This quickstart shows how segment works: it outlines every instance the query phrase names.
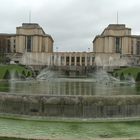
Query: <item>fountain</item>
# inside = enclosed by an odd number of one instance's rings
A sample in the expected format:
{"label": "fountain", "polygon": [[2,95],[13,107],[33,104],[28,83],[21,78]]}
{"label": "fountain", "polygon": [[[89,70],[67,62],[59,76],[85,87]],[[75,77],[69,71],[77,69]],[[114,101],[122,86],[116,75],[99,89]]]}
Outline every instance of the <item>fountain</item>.
{"label": "fountain", "polygon": [[[24,116],[30,116],[43,119],[43,118],[55,120],[55,119],[68,121],[72,119],[73,120],[84,122],[100,120],[105,120],[131,118],[140,117],[140,99],[139,95],[140,91],[140,85],[134,82],[132,76],[130,75],[123,81],[119,79],[114,77],[106,72],[105,68],[107,64],[102,65],[102,61],[99,57],[95,59],[99,62],[97,62],[97,68],[90,76],[85,78],[73,78],[63,77],[59,75],[59,72],[51,70],[51,67],[48,67],[42,70],[39,75],[35,79],[31,80],[19,80],[14,79],[14,74],[11,81],[5,81],[6,83],[0,82],[0,87],[3,87],[0,91],[4,91],[0,95],[0,113],[7,115],[17,115],[21,117]],[[111,56],[108,64],[111,65],[113,64]],[[60,59],[55,56],[54,58],[56,63]],[[51,59],[50,59],[48,63],[51,63]],[[101,136],[105,137],[106,135]]]}
{"label": "fountain", "polygon": [[[60,78],[57,72],[52,71],[48,68],[46,68],[37,76],[36,80],[31,81],[16,81],[12,82],[11,86],[9,86],[9,90],[8,95],[4,93],[0,95],[1,96],[0,112],[3,113],[8,113],[24,115],[30,115],[52,117],[77,118],[102,118],[131,117],[140,116],[139,108],[140,104],[139,103],[140,97],[136,95],[140,92],[135,89],[140,85],[134,85],[130,82],[131,76],[127,77],[127,81],[120,81],[120,79],[113,77],[106,72],[102,69],[97,70],[99,71],[94,72],[92,77],[88,78],[64,78],[66,77]],[[131,90],[131,93],[127,92]]]}

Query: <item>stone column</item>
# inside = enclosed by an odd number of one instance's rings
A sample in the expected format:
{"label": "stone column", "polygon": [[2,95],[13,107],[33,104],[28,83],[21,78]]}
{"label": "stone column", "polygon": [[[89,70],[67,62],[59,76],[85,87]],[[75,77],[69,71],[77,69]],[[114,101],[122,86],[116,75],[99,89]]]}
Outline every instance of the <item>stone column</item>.
{"label": "stone column", "polygon": [[77,63],[77,55],[73,56],[75,57],[75,61],[74,64],[76,67]]}
{"label": "stone column", "polygon": [[87,66],[87,54],[85,54],[85,66]]}
{"label": "stone column", "polygon": [[90,55],[90,66],[92,66],[92,55]]}
{"label": "stone column", "polygon": [[69,66],[71,66],[71,54],[69,54]]}
{"label": "stone column", "polygon": [[62,65],[66,66],[66,54],[64,54],[64,64]]}
{"label": "stone column", "polygon": [[80,66],[82,66],[82,54],[80,54]]}

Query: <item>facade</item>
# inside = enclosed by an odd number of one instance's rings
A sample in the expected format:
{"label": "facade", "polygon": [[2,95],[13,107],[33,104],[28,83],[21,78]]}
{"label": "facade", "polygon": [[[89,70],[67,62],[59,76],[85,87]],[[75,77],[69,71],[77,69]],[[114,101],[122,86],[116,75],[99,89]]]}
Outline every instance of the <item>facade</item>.
{"label": "facade", "polygon": [[16,34],[0,34],[0,48],[1,52],[8,53],[19,53],[24,54],[26,52],[39,52],[52,53],[53,51],[53,39],[50,35],[45,33],[44,31],[38,24],[34,23],[23,23],[22,26],[16,28]]}
{"label": "facade", "polygon": [[23,23],[22,26],[16,28],[16,52],[21,53],[30,52],[34,53],[35,52],[39,52],[52,53],[53,51],[53,42],[54,42],[52,37],[44,32],[44,31],[38,24],[34,23]]}
{"label": "facade", "polygon": [[25,53],[47,53],[53,53],[53,44],[54,40],[53,39],[50,35],[45,33],[43,29],[36,23],[23,23],[22,26],[16,28],[16,34],[0,34],[0,59],[1,61],[4,57],[8,57],[11,59],[11,63],[20,63],[22,64],[21,60]]}
{"label": "facade", "polygon": [[45,66],[49,67],[51,66],[65,69],[74,70],[79,68],[83,69],[93,68],[95,65],[100,66],[117,66],[140,65],[140,36],[131,35],[131,28],[127,28],[124,24],[111,24],[107,26],[101,34],[95,37],[93,41],[93,52],[53,52],[53,43],[54,41],[51,35],[45,33],[43,29],[36,23],[23,23],[23,25],[16,28],[16,34],[0,34],[0,52],[5,54],[9,54],[11,61],[22,64],[32,66],[38,70]]}
{"label": "facade", "polygon": [[15,43],[11,40],[15,40],[12,38],[15,38],[15,35],[13,34],[0,34],[0,63],[5,63],[9,61],[9,59],[7,59],[7,55],[14,51],[13,48],[15,47]]}
{"label": "facade", "polygon": [[[125,60],[126,61],[126,65],[129,64],[135,64],[133,63],[139,64],[140,50],[140,36],[132,35],[131,34],[131,28],[128,28],[124,25],[126,24],[111,24],[107,26],[101,34],[101,35],[96,36],[93,41],[93,52],[95,52],[95,56],[98,57],[99,57],[103,60],[108,59],[108,65],[109,63],[109,59],[111,58],[115,60],[120,61],[120,62]],[[124,63],[121,64],[124,65]]]}
{"label": "facade", "polygon": [[16,35],[14,34],[2,34],[1,32],[0,37],[0,52],[3,53],[7,54],[11,53],[16,52],[16,47],[15,49],[16,45]]}
{"label": "facade", "polygon": [[44,68],[42,67],[47,67],[55,69],[57,69],[61,68],[61,70],[70,71],[82,71],[84,69],[92,69],[94,65],[94,59],[95,61],[94,53],[90,52],[61,52],[45,53],[32,53],[26,52],[28,53],[24,53],[23,57],[22,55],[21,63],[25,65],[28,65],[33,67],[37,70]]}
{"label": "facade", "polygon": [[86,53],[88,52],[55,52],[53,53],[25,53],[22,58],[22,63],[26,65],[26,64],[31,65],[40,65],[57,66],[84,66],[93,65],[95,57],[94,58],[94,53],[90,52]]}

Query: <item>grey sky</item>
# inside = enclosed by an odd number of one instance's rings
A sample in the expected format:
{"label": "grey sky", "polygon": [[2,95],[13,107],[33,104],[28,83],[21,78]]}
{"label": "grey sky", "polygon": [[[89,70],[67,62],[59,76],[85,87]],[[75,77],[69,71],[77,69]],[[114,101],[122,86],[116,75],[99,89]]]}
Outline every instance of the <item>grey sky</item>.
{"label": "grey sky", "polygon": [[0,0],[1,3],[0,8],[0,20],[1,18],[0,27],[0,33],[16,33],[16,27],[21,25],[22,23],[29,22],[29,11],[31,11],[31,22],[35,23],[39,23],[43,28],[45,32],[51,35],[54,39],[54,51],[58,46],[58,51],[88,51],[88,47],[92,51],[92,41],[96,35],[101,33],[104,28],[109,24],[116,23],[116,14],[118,10],[119,16],[119,23],[124,23],[128,27],[132,28],[132,34],[140,34],[140,0]]}

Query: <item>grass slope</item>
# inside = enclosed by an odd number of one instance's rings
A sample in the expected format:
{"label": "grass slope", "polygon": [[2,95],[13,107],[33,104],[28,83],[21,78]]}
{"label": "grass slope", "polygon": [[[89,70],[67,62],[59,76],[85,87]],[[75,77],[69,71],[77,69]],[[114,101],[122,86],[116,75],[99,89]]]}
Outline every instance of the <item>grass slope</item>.
{"label": "grass slope", "polygon": [[113,75],[115,76],[117,74],[120,78],[120,76],[123,72],[124,76],[128,76],[130,73],[134,78],[135,79],[136,79],[138,75],[139,72],[140,74],[140,68],[136,67],[137,68],[132,67],[128,68],[124,68],[119,70],[114,71]]}
{"label": "grass slope", "polygon": [[3,79],[5,75],[5,74],[7,71],[12,72],[13,71],[17,71],[17,73],[22,75],[24,72],[27,77],[28,73],[32,74],[31,73],[31,72],[32,71],[28,70],[22,66],[18,65],[3,65],[1,66],[0,67],[0,79]]}

